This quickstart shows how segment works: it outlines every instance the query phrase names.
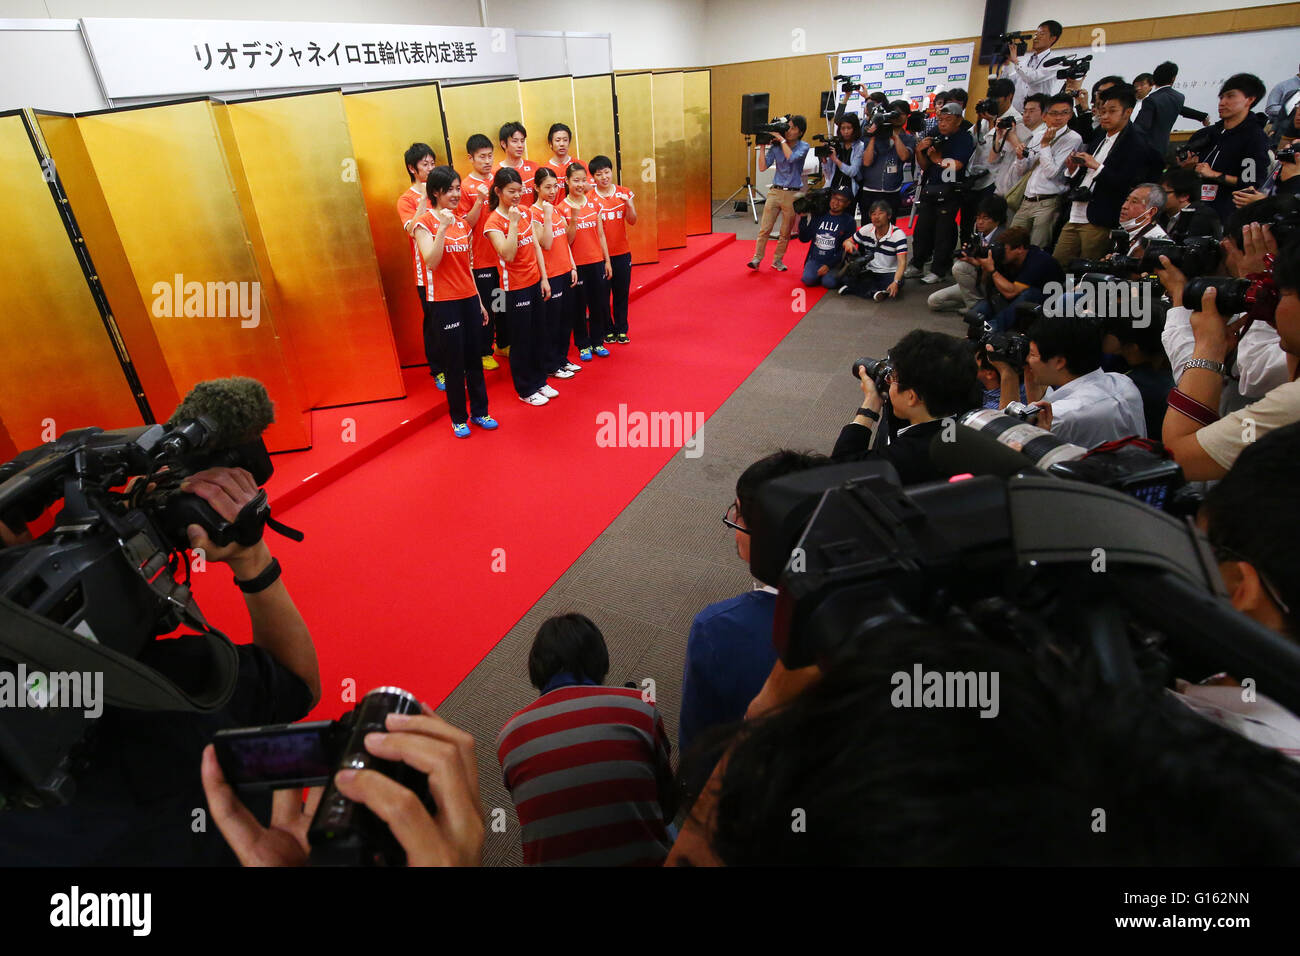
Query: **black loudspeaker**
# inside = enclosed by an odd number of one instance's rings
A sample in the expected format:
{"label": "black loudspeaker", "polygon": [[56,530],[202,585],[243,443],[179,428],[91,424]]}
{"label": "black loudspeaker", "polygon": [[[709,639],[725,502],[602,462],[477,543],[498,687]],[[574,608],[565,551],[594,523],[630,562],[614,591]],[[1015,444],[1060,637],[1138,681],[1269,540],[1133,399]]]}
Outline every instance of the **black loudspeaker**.
{"label": "black loudspeaker", "polygon": [[979,63],[985,65],[991,64],[997,44],[991,41],[1006,32],[1008,23],[1011,0],[986,0],[980,46]]}
{"label": "black loudspeaker", "polygon": [[745,135],[755,135],[758,131],[758,127],[768,122],[769,93],[742,94],[742,105],[741,132]]}

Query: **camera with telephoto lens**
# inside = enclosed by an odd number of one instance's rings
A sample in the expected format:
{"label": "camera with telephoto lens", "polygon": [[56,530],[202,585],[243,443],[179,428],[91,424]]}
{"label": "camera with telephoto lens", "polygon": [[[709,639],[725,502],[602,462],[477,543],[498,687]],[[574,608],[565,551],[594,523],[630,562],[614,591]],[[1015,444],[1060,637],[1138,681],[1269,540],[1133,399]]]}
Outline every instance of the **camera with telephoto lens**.
{"label": "camera with telephoto lens", "polygon": [[860,370],[865,370],[881,397],[887,400],[889,392],[889,380],[894,370],[888,359],[873,359],[864,357],[855,361],[851,367],[851,373],[855,380],[860,380]]}
{"label": "camera with telephoto lens", "polygon": [[995,361],[1004,362],[1019,373],[1025,367],[1029,348],[1029,337],[1022,333],[988,331],[978,340],[977,345],[982,358],[986,359],[990,364]]}
{"label": "camera with telephoto lens", "polygon": [[1275,326],[1275,313],[1280,300],[1280,293],[1271,273],[1260,273],[1241,278],[1221,276],[1204,276],[1192,279],[1184,287],[1182,305],[1194,312],[1201,312],[1204,293],[1209,287],[1216,290],[1215,307],[1219,314],[1228,317],[1243,313],[1247,326],[1257,320]]}
{"label": "camera with telephoto lens", "polygon": [[237,789],[254,792],[322,786],[326,787],[307,831],[311,866],[404,866],[407,854],[386,824],[367,807],[342,796],[332,781],[340,770],[376,770],[416,794],[432,816],[437,811],[424,774],[403,762],[377,758],[363,746],[367,733],[387,733],[386,719],[389,714],[420,715],[422,706],[411,693],[396,687],[381,687],[368,692],[356,708],[338,720],[276,725],[217,731],[212,741],[226,782]]}
{"label": "camera with telephoto lens", "polygon": [[785,133],[789,130],[791,124],[788,116],[780,116],[756,127],[756,135],[762,138],[766,137],[770,143],[771,141],[767,134],[775,134],[780,137],[784,137]]}
{"label": "camera with telephoto lens", "polygon": [[1289,145],[1289,146],[1279,149],[1276,154],[1278,160],[1283,163],[1288,164],[1296,164],[1295,145]]}
{"label": "camera with telephoto lens", "polygon": [[1139,272],[1153,272],[1164,267],[1159,258],[1163,256],[1188,279],[1204,275],[1216,269],[1222,256],[1220,245],[1214,238],[1207,236],[1188,236],[1181,244],[1168,239],[1153,239],[1146,241],[1144,251],[1139,261]]}
{"label": "camera with telephoto lens", "polygon": [[821,216],[829,211],[831,188],[822,188],[824,189],[813,190],[795,198],[792,204],[792,208],[797,215],[809,214],[814,217]]}

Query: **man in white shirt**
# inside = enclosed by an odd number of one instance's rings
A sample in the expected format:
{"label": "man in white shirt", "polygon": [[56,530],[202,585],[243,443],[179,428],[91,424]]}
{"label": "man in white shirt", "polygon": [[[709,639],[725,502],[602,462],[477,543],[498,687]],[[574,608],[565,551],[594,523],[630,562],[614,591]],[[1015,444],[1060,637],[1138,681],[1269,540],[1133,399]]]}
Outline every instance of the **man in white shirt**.
{"label": "man in white shirt", "polygon": [[1063,33],[1061,24],[1053,19],[1041,23],[1033,37],[1031,48],[1026,58],[1022,61],[1013,43],[1002,75],[1015,83],[1015,90],[1012,104],[1015,109],[1021,110],[1026,96],[1036,93],[1052,94],[1060,91],[1053,89],[1057,80],[1056,74],[1059,67],[1044,68],[1043,63],[1051,57],[1051,49]]}
{"label": "man in white shirt", "polygon": [[[1022,117],[1011,129],[995,131],[989,164],[995,165],[995,192],[1004,198],[1025,174],[1025,168],[1017,172],[1016,168],[1023,152],[1037,147],[1047,129],[1043,119],[1051,98],[1044,94],[1033,94],[1026,98]],[[1004,159],[998,164],[997,159]]]}
{"label": "man in white shirt", "polygon": [[987,107],[991,102],[994,108],[978,112],[978,121],[971,133],[975,140],[975,149],[968,166],[965,192],[961,205],[960,242],[964,244],[970,241],[974,221],[980,202],[987,196],[995,193],[997,183],[1004,167],[1010,166],[1015,157],[1008,152],[994,149],[995,136],[998,132],[996,124],[1007,119],[1018,125],[1022,115],[1010,105],[1015,86],[1008,79],[994,79],[989,82],[987,99],[980,102]]}
{"label": "man in white shirt", "polygon": [[1146,437],[1145,418],[1141,394],[1136,384],[1127,375],[1103,372],[1100,368],[1103,333],[1100,322],[1083,318],[1043,316],[1028,331],[1030,341],[1026,365],[1025,385],[1027,399],[1043,408],[1036,423],[1066,441],[1088,448],[1130,436]]}
{"label": "man in white shirt", "polygon": [[1051,98],[1044,114],[1044,125],[1036,146],[1023,145],[1018,151],[1019,159],[1013,164],[1012,175],[1021,176],[1027,171],[1031,172],[1020,207],[1011,224],[1031,230],[1031,243],[1044,249],[1049,248],[1052,234],[1059,212],[1061,197],[1068,188],[1064,167],[1066,160],[1083,145],[1078,133],[1067,127],[1074,112],[1068,95],[1058,95]]}
{"label": "man in white shirt", "polygon": [[1128,236],[1128,245],[1124,254],[1130,256],[1140,256],[1151,239],[1169,239],[1167,234],[1155,221],[1166,204],[1166,196],[1162,187],[1153,183],[1142,183],[1135,187],[1126,198],[1120,209],[1120,226]]}

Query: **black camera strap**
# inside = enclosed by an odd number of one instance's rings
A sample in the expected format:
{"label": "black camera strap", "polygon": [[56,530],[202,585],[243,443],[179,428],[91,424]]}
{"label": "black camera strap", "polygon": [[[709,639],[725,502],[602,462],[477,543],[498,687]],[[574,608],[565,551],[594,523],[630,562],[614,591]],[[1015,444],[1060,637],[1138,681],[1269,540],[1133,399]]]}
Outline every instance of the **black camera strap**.
{"label": "black camera strap", "polygon": [[103,673],[105,703],[111,706],[147,711],[189,711],[210,713],[225,705],[233,693],[239,665],[236,648],[224,634],[210,627],[193,604],[183,615],[187,624],[201,631],[209,657],[205,686],[193,693],[186,691],[157,670],[0,597],[0,654],[14,661],[41,668],[48,672]]}

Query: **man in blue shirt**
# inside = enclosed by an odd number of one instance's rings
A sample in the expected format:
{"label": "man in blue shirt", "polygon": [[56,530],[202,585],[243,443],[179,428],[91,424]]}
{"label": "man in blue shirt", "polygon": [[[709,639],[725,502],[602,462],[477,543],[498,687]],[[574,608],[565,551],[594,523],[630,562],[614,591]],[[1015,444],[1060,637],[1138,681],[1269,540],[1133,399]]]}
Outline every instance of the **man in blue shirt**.
{"label": "man in blue shirt", "polygon": [[[956,219],[960,206],[965,169],[975,149],[974,141],[969,132],[962,128],[962,108],[956,103],[948,103],[939,112],[938,134],[934,137],[925,137],[916,146],[917,163],[923,172],[918,196],[917,221],[913,239],[913,254],[906,275],[920,278],[927,284],[936,283],[951,270],[958,234]],[[922,274],[921,267],[933,255],[930,272]]]}
{"label": "man in blue shirt", "polygon": [[[707,729],[741,720],[750,702],[759,694],[778,657],[772,639],[776,589],[765,582],[756,582],[753,590],[707,607],[694,618],[687,644],[679,725],[679,747],[683,757],[699,734]],[[736,483],[736,499],[722,520],[734,531],[737,554],[748,566],[750,541],[745,519],[746,513],[751,513],[758,488],[769,480],[830,463],[824,456],[781,450],[748,466]]]}
{"label": "man in blue shirt", "polygon": [[829,201],[829,211],[817,217],[801,217],[798,229],[799,240],[810,243],[802,275],[802,281],[805,286],[832,288],[834,275],[844,256],[843,241],[854,233],[856,226],[851,209],[853,196],[848,188],[832,192]]}
{"label": "man in blue shirt", "polygon": [[769,236],[779,215],[781,218],[780,232],[773,260],[773,269],[783,272],[788,269],[783,262],[783,256],[788,245],[796,217],[793,208],[793,201],[803,187],[802,171],[809,146],[802,139],[806,130],[806,117],[794,114],[790,118],[784,135],[776,133],[768,134],[772,141],[765,151],[760,152],[759,171],[763,171],[775,164],[776,172],[765,202],[753,259],[748,264],[749,268],[757,270],[761,263]]}

